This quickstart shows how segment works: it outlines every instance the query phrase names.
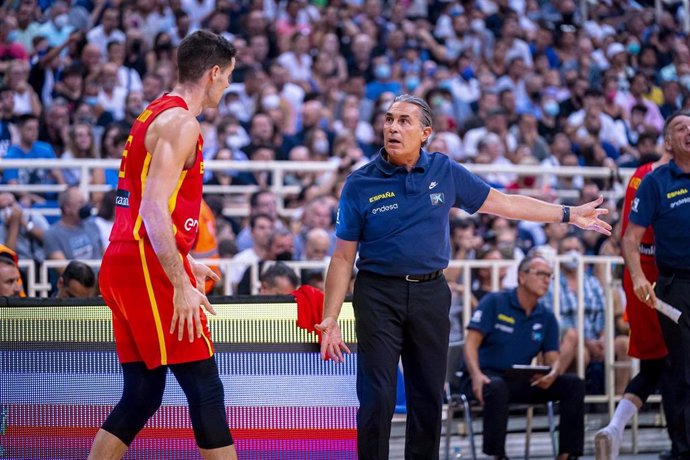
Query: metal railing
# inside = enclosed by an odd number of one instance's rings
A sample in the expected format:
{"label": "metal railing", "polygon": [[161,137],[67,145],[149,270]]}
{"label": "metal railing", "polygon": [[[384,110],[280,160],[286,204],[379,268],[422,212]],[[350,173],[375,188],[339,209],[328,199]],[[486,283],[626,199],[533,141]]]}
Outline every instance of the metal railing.
{"label": "metal railing", "polygon": [[[285,195],[297,195],[300,191],[300,186],[283,184],[286,174],[298,172],[333,173],[337,171],[338,165],[331,162],[251,161],[210,160],[204,162],[204,169],[209,171],[224,170],[259,172],[271,172],[272,182],[269,188],[277,195],[278,215],[290,218],[296,210],[285,208]],[[508,173],[520,176],[537,176],[545,185],[554,177],[580,177],[594,179],[609,179],[619,177],[626,182],[634,170],[629,168],[616,170],[604,167],[557,167],[545,166],[466,164],[467,169],[477,174],[500,173]],[[13,160],[0,161],[0,171],[7,169],[78,169],[80,173],[79,188],[88,194],[110,190],[110,185],[90,184],[91,172],[95,169],[103,169],[118,170],[121,160],[113,159],[67,159],[49,160],[45,159],[25,160]],[[56,193],[65,189],[67,185],[15,184],[0,184],[0,192],[30,193]],[[231,185],[204,185],[204,192],[244,198],[261,187],[254,185]],[[578,199],[580,191],[576,189],[549,190],[549,194],[560,199]],[[230,216],[248,216],[248,205],[240,207],[226,207],[224,214]],[[535,188],[520,188],[516,192],[532,196],[542,196],[545,189]],[[601,191],[606,198],[619,199],[624,191],[619,190]],[[59,210],[55,208],[38,208],[34,211],[47,215],[59,215]]]}

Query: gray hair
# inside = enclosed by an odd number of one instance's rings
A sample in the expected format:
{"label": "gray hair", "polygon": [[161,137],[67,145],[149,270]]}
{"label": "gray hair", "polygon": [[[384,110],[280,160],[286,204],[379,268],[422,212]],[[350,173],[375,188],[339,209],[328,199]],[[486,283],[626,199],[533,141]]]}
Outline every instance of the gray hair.
{"label": "gray hair", "polygon": [[420,108],[420,120],[423,127],[432,127],[432,112],[430,107],[427,102],[420,98],[409,94],[403,94],[396,97],[393,101],[393,103],[400,102],[408,103],[416,105]]}
{"label": "gray hair", "polygon": [[[394,103],[401,102],[413,104],[419,107],[420,113],[420,121],[423,128],[432,127],[432,112],[430,107],[427,102],[420,98],[409,94],[403,94],[396,97],[391,105]],[[427,145],[428,139],[422,143],[422,147],[423,146]]]}

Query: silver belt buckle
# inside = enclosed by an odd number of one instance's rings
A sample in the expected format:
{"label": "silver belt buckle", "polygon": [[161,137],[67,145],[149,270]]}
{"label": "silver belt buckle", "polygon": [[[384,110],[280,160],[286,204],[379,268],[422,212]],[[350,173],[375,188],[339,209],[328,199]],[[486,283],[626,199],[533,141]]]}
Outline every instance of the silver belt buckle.
{"label": "silver belt buckle", "polygon": [[406,281],[411,282],[420,282],[420,280],[416,279],[411,279],[410,276],[412,275],[406,275],[405,278]]}

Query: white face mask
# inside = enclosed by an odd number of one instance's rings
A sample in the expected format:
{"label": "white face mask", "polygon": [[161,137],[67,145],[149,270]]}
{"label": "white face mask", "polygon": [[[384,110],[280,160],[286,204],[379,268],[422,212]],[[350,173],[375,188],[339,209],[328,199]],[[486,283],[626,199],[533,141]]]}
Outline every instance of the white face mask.
{"label": "white face mask", "polygon": [[243,105],[240,101],[235,101],[230,103],[227,107],[228,113],[233,115],[234,116],[239,118],[240,116],[244,114],[245,110]]}
{"label": "white face mask", "polygon": [[280,97],[276,94],[269,94],[271,95],[264,96],[262,99],[262,105],[265,110],[272,110],[278,108],[280,105]]}
{"label": "white face mask", "polygon": [[61,29],[67,25],[68,25],[69,19],[68,15],[66,14],[59,14],[54,20],[54,24],[55,24],[57,28]]}
{"label": "white face mask", "polygon": [[314,142],[313,147],[314,153],[320,155],[324,155],[328,154],[329,148],[329,143],[327,139],[319,139]]}
{"label": "white face mask", "polygon": [[231,149],[234,150],[238,149],[246,145],[246,143],[241,135],[237,134],[233,135],[230,135],[226,137],[225,142],[226,146]]}
{"label": "white face mask", "polygon": [[563,254],[566,258],[562,263],[562,267],[567,270],[571,271],[576,269],[578,264],[578,259],[581,255],[579,251],[573,249]]}

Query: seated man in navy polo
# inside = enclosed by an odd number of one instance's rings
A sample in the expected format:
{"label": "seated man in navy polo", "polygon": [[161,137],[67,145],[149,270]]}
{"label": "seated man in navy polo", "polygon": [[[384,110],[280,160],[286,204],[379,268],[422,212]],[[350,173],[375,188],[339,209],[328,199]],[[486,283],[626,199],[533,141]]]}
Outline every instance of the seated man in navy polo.
{"label": "seated man in navy polo", "polygon": [[[483,429],[483,452],[500,460],[505,458],[505,444],[509,403],[540,403],[548,401],[560,401],[559,459],[575,458],[583,454],[584,422],[584,382],[574,374],[561,374],[559,363],[559,325],[553,313],[545,309],[539,302],[546,292],[553,273],[548,262],[539,256],[527,256],[518,266],[518,287],[511,290],[488,294],[482,299],[469,322],[464,349],[467,374],[463,387],[468,396],[472,395],[484,406]],[[506,371],[516,364],[529,365],[538,353],[543,353],[544,362],[552,368],[548,374],[531,379],[506,377]]]}

